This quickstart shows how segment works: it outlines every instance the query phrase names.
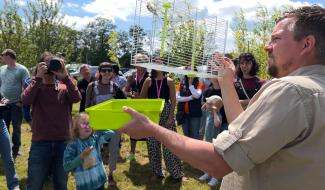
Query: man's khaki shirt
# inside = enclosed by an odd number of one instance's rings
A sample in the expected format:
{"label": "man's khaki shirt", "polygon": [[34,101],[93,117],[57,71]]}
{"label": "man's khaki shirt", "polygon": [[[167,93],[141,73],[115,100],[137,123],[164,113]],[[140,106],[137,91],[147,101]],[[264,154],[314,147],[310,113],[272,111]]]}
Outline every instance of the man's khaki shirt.
{"label": "man's khaki shirt", "polygon": [[223,178],[221,189],[226,190],[230,189],[243,190],[316,190],[325,189],[325,89],[325,66],[320,65],[304,66],[285,77],[273,80],[264,85],[261,89],[252,99],[247,109],[236,118],[229,126],[229,130],[222,133],[213,141],[215,149],[224,159],[234,171]]}

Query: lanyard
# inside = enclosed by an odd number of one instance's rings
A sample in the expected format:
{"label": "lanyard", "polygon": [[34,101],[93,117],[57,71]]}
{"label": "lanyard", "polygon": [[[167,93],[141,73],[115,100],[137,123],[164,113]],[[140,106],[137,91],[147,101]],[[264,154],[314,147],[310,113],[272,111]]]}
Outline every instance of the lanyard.
{"label": "lanyard", "polygon": [[160,98],[161,89],[162,87],[163,79],[161,80],[160,85],[158,90],[158,84],[157,79],[155,79],[156,83],[157,99],[158,98]]}

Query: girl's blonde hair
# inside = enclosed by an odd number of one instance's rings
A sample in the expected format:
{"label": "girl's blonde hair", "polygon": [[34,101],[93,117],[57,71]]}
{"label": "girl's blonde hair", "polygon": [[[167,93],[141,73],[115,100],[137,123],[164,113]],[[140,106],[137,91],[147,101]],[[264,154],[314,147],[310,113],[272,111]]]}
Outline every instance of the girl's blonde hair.
{"label": "girl's blonde hair", "polygon": [[75,117],[73,121],[73,125],[71,130],[71,134],[73,139],[79,138],[79,131],[80,121],[89,121],[89,116],[86,112],[82,112],[80,113],[76,116]]}

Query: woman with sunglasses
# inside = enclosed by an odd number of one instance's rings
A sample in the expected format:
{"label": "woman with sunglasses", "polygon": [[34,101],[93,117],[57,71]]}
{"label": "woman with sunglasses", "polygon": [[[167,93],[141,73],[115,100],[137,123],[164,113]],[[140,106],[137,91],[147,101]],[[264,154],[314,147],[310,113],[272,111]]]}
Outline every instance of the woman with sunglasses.
{"label": "woman with sunglasses", "polygon": [[[89,84],[86,91],[86,108],[103,102],[112,99],[124,99],[126,98],[124,94],[117,84],[112,81],[113,75],[113,71],[112,64],[107,62],[103,62],[98,66],[99,76],[98,81],[95,81]],[[109,143],[104,145],[103,162],[107,161],[106,154],[109,153],[108,163],[109,167],[108,184],[115,187],[116,183],[113,177],[113,173],[116,169],[117,159],[118,161],[119,147],[119,142],[121,137],[119,133],[115,133],[112,137]]]}
{"label": "woman with sunglasses", "polygon": [[261,79],[257,76],[259,69],[259,65],[256,60],[254,56],[250,53],[242,53],[239,55],[238,62],[236,71],[237,77],[237,81],[235,82],[235,86],[242,106],[245,110],[249,102],[249,101],[257,92],[265,82],[266,81]]}
{"label": "woman with sunglasses", "polygon": [[[143,85],[141,92],[140,97],[143,98],[155,99],[160,98],[165,100],[165,104],[162,112],[160,118],[159,125],[176,132],[176,128],[174,112],[176,104],[176,94],[174,82],[171,78],[167,77],[163,71],[151,70],[151,76],[146,79]],[[153,174],[151,180],[162,180],[165,176],[164,171],[163,173],[161,162],[162,162],[161,151],[161,143],[156,139],[152,137],[147,137],[147,143],[149,158]],[[173,154],[164,146],[162,146],[164,159],[167,170],[170,172],[172,179],[176,182],[180,182],[186,179],[183,173],[180,159]],[[155,61],[157,64],[161,64],[161,60],[156,58]]]}

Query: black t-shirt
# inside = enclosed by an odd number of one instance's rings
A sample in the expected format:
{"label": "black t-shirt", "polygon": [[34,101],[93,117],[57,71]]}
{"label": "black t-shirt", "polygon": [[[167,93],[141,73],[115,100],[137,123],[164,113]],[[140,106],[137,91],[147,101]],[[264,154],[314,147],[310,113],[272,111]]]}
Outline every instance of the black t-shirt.
{"label": "black t-shirt", "polygon": [[[211,86],[203,93],[203,101],[206,102],[206,98],[211,97],[209,96],[217,95],[221,97],[222,97],[221,90],[222,89],[216,89]],[[222,123],[227,123],[227,120],[224,108],[223,106],[220,110],[220,113],[222,117]]]}
{"label": "black t-shirt", "polygon": [[87,80],[83,79],[79,80],[77,85],[80,92],[82,96],[82,98],[80,104],[79,112],[81,112],[85,111],[85,107],[86,95],[86,91],[88,86],[90,82],[95,81],[95,78],[93,77],[92,76],[89,82]]}
{"label": "black t-shirt", "polygon": [[[166,102],[168,102],[170,98],[168,82],[167,84],[167,78],[162,79],[164,80],[157,80],[157,83],[155,79],[151,79],[151,85],[148,89],[148,98],[151,99],[162,98],[160,99],[165,99]],[[160,91],[160,96],[158,97],[158,91]]]}

